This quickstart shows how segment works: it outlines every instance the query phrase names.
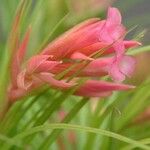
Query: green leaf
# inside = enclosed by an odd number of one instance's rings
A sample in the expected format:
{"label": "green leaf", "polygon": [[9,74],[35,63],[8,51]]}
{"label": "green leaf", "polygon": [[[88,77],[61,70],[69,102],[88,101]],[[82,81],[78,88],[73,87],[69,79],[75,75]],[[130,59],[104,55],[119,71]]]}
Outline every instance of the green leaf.
{"label": "green leaf", "polygon": [[12,139],[17,140],[25,138],[25,137],[33,134],[38,132],[50,130],[57,129],[61,129],[74,130],[78,131],[94,133],[97,134],[109,137],[111,137],[120,141],[122,141],[126,143],[128,143],[136,147],[137,147],[141,148],[145,150],[149,150],[150,148],[150,147],[141,143],[137,141],[121,135],[110,131],[94,128],[88,127],[77,125],[57,123],[55,124],[49,124],[36,127],[32,128],[17,135]]}
{"label": "green leaf", "polygon": [[132,55],[141,54],[139,53],[149,52],[150,50],[150,45],[146,46],[141,46],[143,47],[133,49],[128,52],[127,53],[127,54]]}
{"label": "green leaf", "polygon": [[0,140],[4,142],[9,145],[14,145],[21,148],[22,147],[18,142],[17,140],[13,140],[13,139],[7,137],[7,136],[0,134]]}
{"label": "green leaf", "polygon": [[[70,111],[63,120],[62,123],[67,123],[71,121],[77,114],[81,109],[88,101],[88,98],[84,98],[78,102]],[[40,147],[40,149],[47,150],[50,145],[56,140],[58,136],[61,132],[63,130],[59,129],[61,130],[54,130],[44,141]]]}
{"label": "green leaf", "polygon": [[120,130],[127,125],[128,125],[128,123],[134,119],[136,115],[138,115],[141,111],[142,113],[143,109],[147,106],[146,100],[147,101],[150,96],[150,94],[149,90],[150,86],[148,85],[143,86],[143,84],[141,87],[137,88],[133,94],[133,96],[129,99],[131,99],[129,103],[127,105],[122,111],[121,113],[121,117],[116,120],[116,124],[117,130]]}
{"label": "green leaf", "polygon": [[[146,138],[146,139],[139,140],[140,143],[145,144],[150,144],[150,138]],[[135,146],[129,145],[125,147],[120,150],[131,150],[135,148]]]}

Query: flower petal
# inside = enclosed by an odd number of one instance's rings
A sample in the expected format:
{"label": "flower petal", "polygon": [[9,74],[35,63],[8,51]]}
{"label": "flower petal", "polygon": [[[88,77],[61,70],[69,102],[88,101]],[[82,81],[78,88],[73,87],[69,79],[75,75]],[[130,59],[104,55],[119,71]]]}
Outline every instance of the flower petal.
{"label": "flower petal", "polygon": [[101,18],[92,18],[90,19],[89,19],[80,23],[72,28],[68,31],[63,34],[63,36],[67,36],[66,37],[71,34],[83,29],[88,26],[101,20],[99,19]]}
{"label": "flower petal", "polygon": [[[112,62],[113,58],[111,57],[107,57],[109,58],[102,58],[96,59],[92,61],[84,68],[82,70],[78,75],[78,76],[82,76],[87,77],[87,76],[92,77],[98,77],[106,75],[108,75],[109,67]],[[73,65],[73,63],[61,63],[63,64],[59,64],[50,70],[50,72],[54,74],[58,74],[62,72]],[[79,63],[77,66],[67,73],[65,77],[71,76],[72,75],[77,71],[81,69],[86,64]]]}
{"label": "flower petal", "polygon": [[31,29],[30,26],[26,32],[21,44],[20,44],[17,54],[18,63],[21,64],[25,55],[29,40],[30,36]]}
{"label": "flower petal", "polygon": [[31,81],[33,80],[26,80],[25,74],[26,76],[26,70],[24,70],[18,74],[17,78],[17,82],[18,88],[22,89],[27,90],[31,87],[33,82]]}
{"label": "flower petal", "polygon": [[91,97],[100,97],[98,96],[103,97],[108,96],[110,95],[112,91],[125,90],[133,89],[135,87],[131,85],[120,84],[103,81],[89,80],[85,83],[83,83],[85,84],[81,86],[76,92],[77,95],[79,95]]}
{"label": "flower petal", "polygon": [[38,79],[39,78],[46,83],[48,83],[50,86],[63,89],[67,89],[74,86],[75,84],[71,82],[68,82],[68,83],[63,80],[58,80],[53,77],[54,75],[50,73],[42,72],[44,73],[37,74]]}
{"label": "flower petal", "polygon": [[74,52],[97,42],[99,41],[99,33],[104,23],[104,21],[100,21],[92,23],[85,27],[72,33],[73,32],[69,32],[69,34],[67,34],[67,37],[65,34],[61,36],[52,42],[43,50],[42,54],[54,55],[53,61],[54,60],[56,60],[65,58],[69,58]]}
{"label": "flower petal", "polygon": [[80,60],[87,60],[91,61],[94,60],[94,59],[87,56],[82,53],[78,52],[74,52],[71,56],[71,59]]}
{"label": "flower petal", "polygon": [[75,93],[75,94],[79,96],[93,97],[106,97],[111,95],[113,93],[111,92],[94,92],[85,90],[81,90]]}
{"label": "flower petal", "polygon": [[130,56],[124,56],[122,59],[121,63],[120,64],[120,71],[124,74],[129,77],[131,77],[131,76],[133,73],[135,66],[135,64],[136,62],[134,58]]}
{"label": "flower petal", "polygon": [[106,58],[102,58],[96,59],[92,61],[82,70],[81,75],[82,76],[88,76],[97,77],[101,76],[108,75],[108,73],[109,67],[112,62],[112,58],[110,57]]}
{"label": "flower petal", "polygon": [[124,44],[126,49],[133,48],[138,47],[136,46],[141,46],[143,44],[139,43],[141,42],[135,41],[129,40],[131,41],[123,41]]}
{"label": "flower petal", "polygon": [[126,75],[127,76],[130,77],[132,74],[134,70],[135,65],[135,61],[134,58],[127,56],[123,56],[119,61],[113,60],[115,61],[111,64],[109,73],[113,80],[120,82],[121,81],[125,80]]}
{"label": "flower petal", "polygon": [[109,74],[114,81],[121,82],[125,80],[125,75],[120,71],[119,64],[118,62],[114,61],[110,66]]}
{"label": "flower petal", "polygon": [[43,61],[37,68],[35,72],[37,73],[40,72],[46,72],[50,71],[59,64],[63,63],[60,61],[49,61],[45,60],[47,61]]}
{"label": "flower petal", "polygon": [[41,64],[49,58],[52,56],[48,55],[37,55],[35,56],[34,56],[28,61],[27,66],[27,72],[28,74],[32,74]]}
{"label": "flower petal", "polygon": [[121,24],[121,20],[122,20],[120,12],[117,8],[111,7],[109,7],[107,17],[107,24],[108,26],[115,25],[116,26]]}

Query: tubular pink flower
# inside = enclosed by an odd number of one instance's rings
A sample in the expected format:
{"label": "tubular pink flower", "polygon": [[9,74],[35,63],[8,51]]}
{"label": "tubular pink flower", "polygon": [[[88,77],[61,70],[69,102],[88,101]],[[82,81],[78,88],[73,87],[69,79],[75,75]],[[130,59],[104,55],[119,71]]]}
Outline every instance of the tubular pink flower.
{"label": "tubular pink flower", "polygon": [[[55,57],[52,59],[56,60],[68,58],[74,59],[77,58],[87,59],[91,60],[90,55],[99,50],[107,49],[103,51],[105,55],[108,54],[116,52],[115,53],[115,57],[111,65],[110,66],[109,75],[116,81],[123,81],[125,78],[125,76],[129,76],[128,71],[123,73],[120,69],[119,64],[121,63],[121,59],[125,56],[124,55],[126,48],[134,47],[139,45],[141,44],[135,41],[123,41],[124,37],[125,37],[126,31],[125,27],[121,24],[121,15],[118,9],[114,8],[109,8],[108,11],[107,19],[105,20],[99,21],[101,20],[95,18],[79,25],[68,32],[67,32],[51,43],[43,50],[42,54],[51,55]],[[128,65],[128,70],[131,70],[133,66]],[[109,45],[113,45],[111,47],[107,48]]]}
{"label": "tubular pink flower", "polygon": [[[96,77],[108,75],[109,66],[112,62],[113,58],[111,57],[107,57],[109,58],[99,58],[92,61],[84,68],[82,70],[78,75],[79,77],[83,76],[81,77]],[[51,70],[52,73],[54,74],[58,74],[64,71],[68,68],[72,66],[74,64],[72,63],[61,63],[63,64],[59,64],[52,69]],[[76,71],[81,69],[84,65],[85,64],[79,63],[75,68],[68,72],[65,76],[66,77],[73,75]]]}
{"label": "tubular pink flower", "polygon": [[[71,88],[78,84],[76,78],[87,77],[97,77],[108,76],[112,78],[114,82],[109,82],[93,80],[89,80],[84,83],[75,93],[76,95],[87,96],[100,97],[104,97],[110,95],[113,91],[118,90],[123,90],[132,89],[133,86],[115,83],[115,81],[123,81],[126,77],[126,76],[130,77],[134,69],[135,62],[133,58],[124,54],[128,49],[140,45],[140,43],[136,41],[130,41],[124,40],[126,33],[126,29],[121,23],[121,15],[118,9],[110,7],[108,10],[107,19],[103,20],[97,19],[99,18],[90,19],[74,27],[53,41],[44,48],[42,52],[37,55],[30,58],[27,62],[24,70],[18,69],[13,73],[14,81],[16,81],[11,83],[16,88],[10,90],[10,99],[14,100],[20,97],[44,84],[48,84],[52,87],[57,88],[64,90]],[[75,64],[77,65],[73,69],[66,73],[66,74],[62,80],[55,79],[55,75],[59,74]],[[76,77],[73,82],[66,83],[66,78],[67,78],[75,74],[79,69],[82,69]],[[14,59],[13,71],[16,65],[20,66],[21,61],[15,61]],[[96,53],[100,53],[101,54],[99,58],[93,58],[92,55]],[[22,54],[21,59],[24,54],[24,49],[18,51],[17,56]],[[90,62],[84,68],[84,64],[80,60],[86,60]]]}
{"label": "tubular pink flower", "polygon": [[[89,46],[85,47],[81,50],[80,49],[80,53],[84,53],[88,56],[92,53],[96,52],[100,50],[105,49],[101,55],[103,56],[104,55],[113,54],[115,51],[116,50],[112,47],[108,47],[108,43],[102,42],[98,42],[96,43],[95,43]],[[138,46],[142,44],[136,41],[123,41],[125,47],[125,51],[126,50],[130,48],[133,48]]]}
{"label": "tubular pink flower", "polygon": [[126,90],[134,88],[134,86],[122,84],[113,83],[104,81],[88,80],[85,84],[80,87],[76,92],[76,94],[81,96],[96,97],[104,97],[108,96],[113,92],[111,91]]}

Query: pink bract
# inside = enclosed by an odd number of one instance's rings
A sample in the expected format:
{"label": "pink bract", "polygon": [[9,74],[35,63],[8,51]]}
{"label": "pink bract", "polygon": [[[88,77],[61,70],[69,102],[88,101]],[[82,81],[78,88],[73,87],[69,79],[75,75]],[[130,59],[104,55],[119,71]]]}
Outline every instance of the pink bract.
{"label": "pink bract", "polygon": [[[140,43],[136,41],[130,41],[124,40],[125,36],[127,32],[125,28],[121,22],[121,15],[118,9],[110,7],[108,10],[107,19],[105,20],[101,20],[97,18],[90,19],[74,27],[53,41],[44,48],[42,52],[37,55],[30,58],[27,62],[25,68],[21,71],[21,61],[17,61],[14,59],[12,67],[12,75],[13,79],[9,93],[10,93],[10,99],[14,101],[25,95],[35,89],[44,84],[47,84],[54,88],[57,88],[62,90],[66,90],[75,86],[78,85],[78,79],[85,77],[99,77],[108,76],[112,78],[113,82],[109,82],[90,79],[88,80],[75,91],[76,95],[92,97],[102,97],[109,96],[113,91],[120,90],[126,90],[134,88],[134,86],[122,84],[123,83],[115,83],[119,81],[119,82],[123,81],[126,77],[130,77],[134,69],[135,62],[133,58],[124,54],[128,49],[140,45]],[[21,47],[14,56],[17,56],[21,54],[24,55],[26,49],[28,36],[26,35]],[[75,64],[77,65],[73,69],[67,72],[61,80],[55,79],[55,75],[56,76],[64,71],[70,67]],[[66,82],[66,80],[81,69],[82,68],[81,72],[79,72],[72,82]],[[91,56],[95,53],[100,53],[100,56],[97,58]],[[88,64],[84,67],[82,61],[88,61]],[[15,66],[19,66],[16,72]]]}

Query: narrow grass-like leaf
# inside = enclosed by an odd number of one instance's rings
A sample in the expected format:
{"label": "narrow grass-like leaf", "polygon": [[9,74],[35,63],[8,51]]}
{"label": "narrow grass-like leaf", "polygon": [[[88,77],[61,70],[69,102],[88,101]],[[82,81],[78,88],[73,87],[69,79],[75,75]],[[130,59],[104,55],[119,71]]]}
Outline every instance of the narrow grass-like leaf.
{"label": "narrow grass-like leaf", "polygon": [[[84,98],[78,102],[70,111],[62,121],[62,123],[67,123],[71,121],[77,114],[84,105],[88,102],[88,98]],[[50,147],[52,143],[56,140],[58,136],[61,132],[63,130],[55,130],[47,137],[39,148],[43,149],[44,150],[48,149],[49,145]]]}
{"label": "narrow grass-like leaf", "polygon": [[6,44],[6,48],[3,54],[3,59],[1,63],[0,73],[1,71],[0,78],[0,88],[1,86],[0,93],[0,101],[1,101],[6,98],[6,90],[8,83],[9,71],[9,67],[12,55],[16,48],[18,43],[18,38],[20,23],[24,12],[24,8],[25,10],[27,0],[22,0],[20,3],[20,4],[17,9],[15,18],[13,24],[12,31],[11,29],[10,35],[8,39],[8,43]]}
{"label": "narrow grass-like leaf", "polygon": [[67,14],[61,19],[60,20],[54,27],[48,35],[44,40],[39,49],[40,49],[39,52],[43,47],[44,49],[44,47],[48,42],[49,40],[50,42],[50,39],[55,32],[58,28],[65,20],[68,16],[68,14]]}
{"label": "narrow grass-like leaf", "polygon": [[[146,139],[139,140],[139,142],[143,143],[141,144],[147,144],[145,145],[150,144],[150,138],[146,138]],[[135,146],[129,145],[125,147],[120,150],[130,150],[135,149]]]}
{"label": "narrow grass-like leaf", "polygon": [[[71,95],[80,87],[85,80],[85,79],[79,82],[81,83],[77,86],[63,93],[59,96],[58,97],[54,97],[50,106],[50,109],[49,107],[43,112],[43,116],[42,114],[34,123],[33,126],[37,126],[42,124],[46,122],[47,121],[50,116],[51,118],[51,116],[54,112],[54,111],[58,110],[61,104]],[[34,138],[34,134],[32,137],[26,138],[25,142],[26,141],[29,142],[30,140]]]}
{"label": "narrow grass-like leaf", "polygon": [[147,104],[146,102],[150,96],[149,87],[149,85],[142,87],[137,89],[137,90],[133,96],[131,100],[122,112],[122,113],[121,117],[118,120],[117,122],[116,120],[117,130],[120,130],[125,126],[140,112],[145,108]]}
{"label": "narrow grass-like leaf", "polygon": [[121,135],[110,131],[94,128],[88,127],[77,125],[57,123],[55,124],[49,124],[36,127],[32,128],[29,130],[23,132],[17,135],[13,138],[14,140],[21,139],[25,138],[27,136],[38,132],[50,130],[55,129],[65,129],[80,131],[85,132],[89,132],[105,136],[111,137],[118,140],[123,142],[128,143],[135,146],[136,147],[138,147],[144,150],[149,150],[150,148],[150,147],[139,142],[134,140]]}
{"label": "narrow grass-like leaf", "polygon": [[134,55],[146,52],[150,52],[150,45],[146,46],[144,46],[139,48],[133,49],[128,52],[126,53],[130,55]]}
{"label": "narrow grass-like leaf", "polygon": [[[104,120],[112,110],[112,108],[111,108],[113,105],[118,99],[117,100],[117,95],[115,94],[108,99],[103,100],[106,102],[102,105],[101,104],[101,108],[97,107],[98,110],[99,108],[99,112],[97,109],[96,111],[96,115],[95,113],[92,115],[91,124],[92,127],[99,128],[101,124],[102,124]],[[87,137],[84,149],[91,149],[95,144],[96,139],[97,135],[95,134],[89,133],[87,136]]]}
{"label": "narrow grass-like leaf", "polygon": [[13,145],[14,147],[14,145],[18,147],[22,147],[21,146],[18,142],[17,140],[14,140],[5,136],[5,135],[0,134],[0,141],[2,141],[9,145]]}

